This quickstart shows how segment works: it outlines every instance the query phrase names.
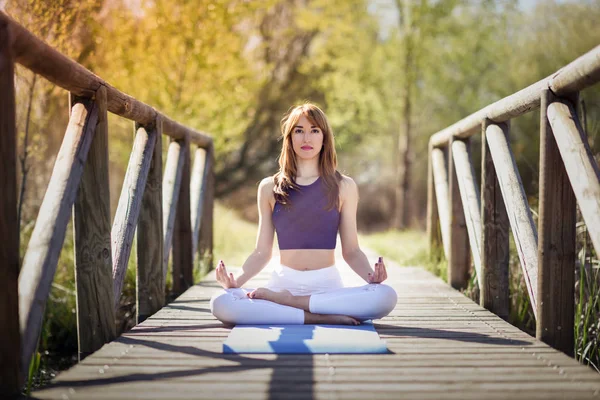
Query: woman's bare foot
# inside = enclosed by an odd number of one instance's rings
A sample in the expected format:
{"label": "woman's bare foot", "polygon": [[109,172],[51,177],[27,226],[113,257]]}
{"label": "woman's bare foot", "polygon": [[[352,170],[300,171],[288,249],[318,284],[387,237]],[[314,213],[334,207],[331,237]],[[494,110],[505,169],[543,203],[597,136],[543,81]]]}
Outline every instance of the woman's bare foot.
{"label": "woman's bare foot", "polygon": [[274,302],[275,303],[283,305],[292,305],[293,301],[293,296],[288,290],[284,290],[280,292],[278,292],[265,288],[258,288],[247,294],[249,298],[256,299],[262,299]]}
{"label": "woman's bare foot", "polygon": [[360,325],[360,322],[356,319],[352,317],[344,315],[328,314],[314,314],[309,312],[305,312],[305,324],[320,324],[343,325]]}

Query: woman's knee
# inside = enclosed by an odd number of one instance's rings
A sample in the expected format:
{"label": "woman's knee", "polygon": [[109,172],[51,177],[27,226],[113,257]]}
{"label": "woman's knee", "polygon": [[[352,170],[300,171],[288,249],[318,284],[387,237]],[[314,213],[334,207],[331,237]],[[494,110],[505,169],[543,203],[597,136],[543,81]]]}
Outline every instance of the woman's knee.
{"label": "woman's knee", "polygon": [[390,286],[383,284],[377,284],[373,292],[374,296],[373,300],[373,304],[377,318],[381,318],[389,314],[395,307],[397,303],[397,294],[395,290]]}
{"label": "woman's knee", "polygon": [[216,318],[222,322],[227,323],[234,323],[236,319],[234,313],[233,301],[235,301],[235,295],[229,290],[221,290],[212,296],[210,302],[210,308],[211,312]]}

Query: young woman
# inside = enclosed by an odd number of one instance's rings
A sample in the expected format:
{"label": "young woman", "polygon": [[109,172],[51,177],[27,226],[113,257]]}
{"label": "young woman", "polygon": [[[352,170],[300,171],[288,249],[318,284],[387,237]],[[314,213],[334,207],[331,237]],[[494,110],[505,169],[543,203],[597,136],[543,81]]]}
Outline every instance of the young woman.
{"label": "young woman", "polygon": [[[258,190],[259,227],[256,248],[243,264],[241,273],[236,277],[227,272],[224,262],[220,261],[216,269],[216,280],[225,288],[211,299],[211,311],[216,318],[227,324],[345,324],[356,325],[365,320],[383,318],[396,306],[397,295],[391,287],[381,284],[388,276],[381,256],[372,270],[358,243],[356,220],[358,197],[357,185],[352,179],[337,172],[337,160],[333,134],[325,114],[317,106],[308,103],[293,108],[281,121],[283,143],[279,161],[280,169],[278,173],[261,181]],[[271,258],[275,231],[277,233],[281,259],[266,287],[252,290],[241,287],[265,267]],[[334,252],[338,230],[340,235],[343,258],[355,272],[367,282],[365,286],[345,288],[335,264]]]}

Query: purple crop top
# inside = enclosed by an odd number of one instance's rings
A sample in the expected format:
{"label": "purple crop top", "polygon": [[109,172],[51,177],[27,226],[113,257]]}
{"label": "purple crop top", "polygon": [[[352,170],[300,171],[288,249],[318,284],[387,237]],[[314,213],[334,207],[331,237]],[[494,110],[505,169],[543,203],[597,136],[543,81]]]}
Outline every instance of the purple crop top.
{"label": "purple crop top", "polygon": [[276,202],[273,210],[272,219],[277,235],[280,250],[297,249],[335,249],[338,229],[340,220],[340,214],[337,208],[327,211],[327,200],[326,186],[320,176],[316,181],[309,185],[300,185],[300,191],[290,190],[290,207]]}

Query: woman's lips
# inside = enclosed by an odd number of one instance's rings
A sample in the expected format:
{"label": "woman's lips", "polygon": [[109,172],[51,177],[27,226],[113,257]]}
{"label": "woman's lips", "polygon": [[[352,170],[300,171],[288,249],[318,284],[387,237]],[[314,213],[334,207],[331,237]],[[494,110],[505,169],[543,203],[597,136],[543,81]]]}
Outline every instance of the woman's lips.
{"label": "woman's lips", "polygon": [[306,150],[312,150],[312,147],[308,146],[302,146],[301,149]]}

